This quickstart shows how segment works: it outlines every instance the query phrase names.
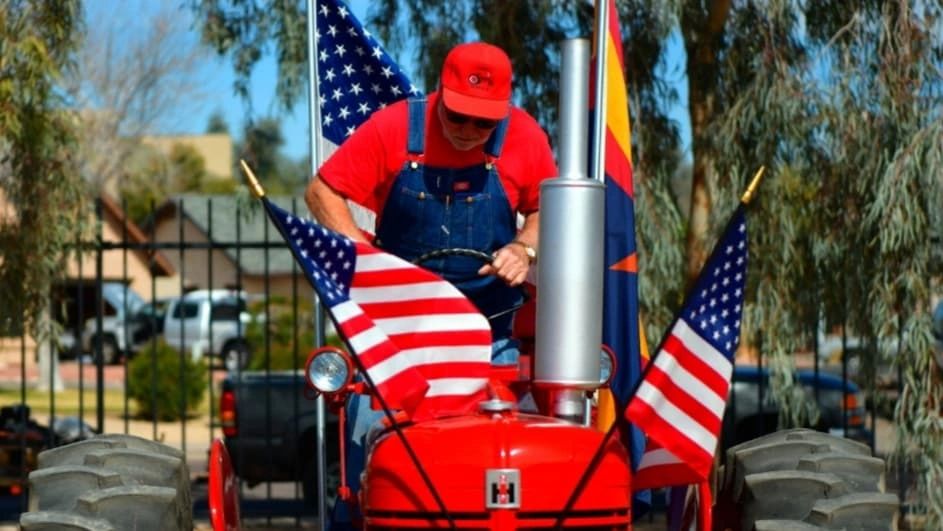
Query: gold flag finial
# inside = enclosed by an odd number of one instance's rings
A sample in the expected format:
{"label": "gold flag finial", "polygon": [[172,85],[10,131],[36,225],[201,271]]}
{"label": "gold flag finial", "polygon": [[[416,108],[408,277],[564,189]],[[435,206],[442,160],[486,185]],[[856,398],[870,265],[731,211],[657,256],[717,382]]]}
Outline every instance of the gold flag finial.
{"label": "gold flag finial", "polygon": [[265,191],[249,166],[243,159],[240,159],[240,165],[249,183],[250,190],[257,198],[261,199],[265,195]]}
{"label": "gold flag finial", "polygon": [[741,198],[741,202],[745,204],[749,204],[753,197],[765,171],[765,166],[761,166],[753,177],[747,189]]}

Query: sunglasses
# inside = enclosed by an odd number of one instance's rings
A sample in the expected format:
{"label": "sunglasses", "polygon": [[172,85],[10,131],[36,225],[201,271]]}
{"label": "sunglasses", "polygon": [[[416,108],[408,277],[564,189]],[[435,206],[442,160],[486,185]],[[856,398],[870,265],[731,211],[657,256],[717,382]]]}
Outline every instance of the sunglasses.
{"label": "sunglasses", "polygon": [[448,121],[456,125],[462,125],[470,121],[475,127],[482,130],[495,128],[498,124],[498,120],[490,120],[481,118],[477,118],[451,111],[443,107],[443,110]]}

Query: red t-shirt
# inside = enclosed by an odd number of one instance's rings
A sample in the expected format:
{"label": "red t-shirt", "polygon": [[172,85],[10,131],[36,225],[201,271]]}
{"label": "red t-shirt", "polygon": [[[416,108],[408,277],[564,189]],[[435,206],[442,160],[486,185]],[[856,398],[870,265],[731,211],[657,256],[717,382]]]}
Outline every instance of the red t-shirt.
{"label": "red t-shirt", "polygon": [[[341,195],[372,210],[381,215],[384,204],[395,180],[407,160],[408,110],[406,101],[402,100],[376,112],[365,122],[331,155],[318,172],[324,182]],[[526,214],[537,211],[539,206],[539,185],[542,180],[559,175],[546,134],[532,117],[523,110],[512,107],[506,136],[497,165],[497,171],[512,210]],[[435,167],[461,168],[483,163],[485,158],[483,149],[478,148],[466,151],[456,150],[443,135],[436,108],[438,93],[429,94],[426,111],[424,164]]]}

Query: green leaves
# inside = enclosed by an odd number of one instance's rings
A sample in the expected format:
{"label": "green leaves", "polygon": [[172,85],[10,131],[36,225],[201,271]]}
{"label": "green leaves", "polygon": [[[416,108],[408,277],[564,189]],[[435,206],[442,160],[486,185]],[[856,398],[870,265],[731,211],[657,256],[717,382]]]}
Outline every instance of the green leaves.
{"label": "green leaves", "polygon": [[46,310],[52,282],[62,274],[70,245],[77,241],[78,231],[86,224],[80,210],[83,187],[71,158],[74,144],[74,118],[61,99],[58,83],[63,72],[70,67],[82,30],[79,16],[81,4],[78,0],[38,1],[11,0],[0,5],[0,157],[0,184],[4,216],[0,216],[0,286],[0,332],[8,334],[24,330],[40,338],[50,332],[41,328],[39,314]]}

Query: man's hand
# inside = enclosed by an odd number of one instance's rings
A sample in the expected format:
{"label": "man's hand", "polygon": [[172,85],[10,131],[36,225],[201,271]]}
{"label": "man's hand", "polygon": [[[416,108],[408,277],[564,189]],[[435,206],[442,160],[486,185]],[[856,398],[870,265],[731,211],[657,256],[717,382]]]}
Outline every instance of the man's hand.
{"label": "man's hand", "polygon": [[493,263],[485,265],[479,269],[478,275],[495,275],[512,287],[522,284],[526,278],[531,264],[526,252],[523,246],[517,243],[510,243],[499,249],[493,254],[494,258]]}

